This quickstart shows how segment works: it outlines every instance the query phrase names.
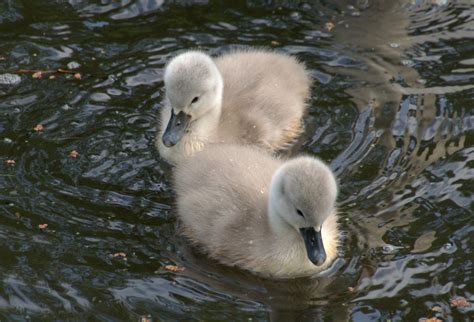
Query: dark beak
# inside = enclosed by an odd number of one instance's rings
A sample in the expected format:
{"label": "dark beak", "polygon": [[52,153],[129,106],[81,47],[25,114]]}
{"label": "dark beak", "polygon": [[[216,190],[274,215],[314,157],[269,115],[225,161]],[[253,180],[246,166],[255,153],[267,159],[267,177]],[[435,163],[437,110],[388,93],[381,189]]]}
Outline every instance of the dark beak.
{"label": "dark beak", "polygon": [[171,117],[164,133],[163,132],[162,140],[163,144],[168,147],[171,147],[175,145],[180,141],[184,134],[191,120],[191,116],[182,112],[180,112],[177,114],[174,113],[174,109],[171,112]]}
{"label": "dark beak", "polygon": [[326,260],[326,255],[321,235],[321,231],[316,231],[313,226],[308,228],[301,228],[300,231],[303,237],[308,257],[312,263],[313,263],[317,266],[321,266]]}

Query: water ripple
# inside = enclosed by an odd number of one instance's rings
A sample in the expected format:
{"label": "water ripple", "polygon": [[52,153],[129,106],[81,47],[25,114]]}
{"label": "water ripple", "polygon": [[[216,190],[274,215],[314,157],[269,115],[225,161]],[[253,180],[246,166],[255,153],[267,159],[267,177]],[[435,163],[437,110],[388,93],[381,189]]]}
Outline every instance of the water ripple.
{"label": "water ripple", "polygon": [[[449,301],[457,295],[473,302],[472,185],[474,176],[472,138],[474,123],[472,104],[474,97],[472,48],[474,14],[472,6],[464,1],[317,2],[304,4],[292,1],[251,1],[228,3],[201,1],[132,0],[119,2],[70,0],[60,5],[41,1],[31,3],[14,0],[0,3],[0,174],[0,251],[1,255],[0,320],[50,319],[135,320],[153,319],[246,320],[416,320],[434,313],[433,306],[443,309],[442,319],[467,320],[472,307],[453,308]],[[305,119],[306,131],[292,152],[304,151],[328,161],[337,174],[341,188],[339,204],[343,242],[337,261],[320,276],[289,281],[269,281],[236,269],[224,267],[193,250],[179,233],[171,184],[171,168],[155,151],[156,116],[161,107],[163,68],[172,55],[196,47],[214,55],[246,45],[272,48],[292,54],[305,63],[315,82]],[[54,70],[60,68],[75,69],[82,79],[58,73],[38,80],[29,73],[16,73],[17,69]],[[168,272],[163,265],[176,265],[186,269],[180,272]]]}

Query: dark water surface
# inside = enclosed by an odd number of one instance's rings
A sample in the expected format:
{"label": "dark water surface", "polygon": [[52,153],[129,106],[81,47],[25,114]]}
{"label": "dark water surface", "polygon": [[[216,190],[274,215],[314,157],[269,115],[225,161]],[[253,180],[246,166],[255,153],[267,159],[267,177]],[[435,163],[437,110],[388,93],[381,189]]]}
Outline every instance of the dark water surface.
{"label": "dark water surface", "polygon": [[[322,1],[304,5],[298,1],[191,1],[130,0],[114,1],[72,0],[4,0],[0,2],[0,256],[0,320],[141,320],[148,316],[154,320],[240,320],[415,321],[424,317],[437,317],[445,321],[472,321],[474,314],[474,2],[470,1]],[[238,270],[223,267],[192,251],[178,234],[169,166],[161,160],[153,145],[157,113],[160,108],[163,66],[179,50],[199,47],[215,55],[235,46],[270,46],[295,55],[307,64],[315,80],[306,133],[295,153],[302,150],[329,161],[341,181],[340,210],[344,238],[338,261],[321,277],[291,281],[269,281]],[[55,74],[55,79],[34,79],[31,73],[14,73],[19,69],[47,69],[68,68],[81,72],[81,80],[69,74]],[[171,264],[186,268],[181,272],[170,272],[161,267]],[[466,298],[468,306],[452,306],[451,299]],[[330,32],[324,27],[329,21],[335,25]],[[45,127],[40,131],[33,130],[39,123]],[[69,156],[72,150],[79,152],[76,158]],[[113,256],[123,251],[127,257]]]}

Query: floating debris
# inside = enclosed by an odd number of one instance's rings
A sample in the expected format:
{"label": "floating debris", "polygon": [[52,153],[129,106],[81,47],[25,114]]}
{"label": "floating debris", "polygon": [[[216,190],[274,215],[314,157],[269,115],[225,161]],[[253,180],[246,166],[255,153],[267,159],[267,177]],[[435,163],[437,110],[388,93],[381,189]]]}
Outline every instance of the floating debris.
{"label": "floating debris", "polygon": [[37,79],[41,79],[43,75],[43,72],[42,71],[38,71],[32,74],[33,79],[34,78]]}
{"label": "floating debris", "polygon": [[177,265],[166,265],[162,268],[165,270],[173,272],[179,272],[184,271],[184,268],[176,266]]}
{"label": "floating debris", "polygon": [[8,164],[12,165],[16,164],[16,161],[11,159],[5,160],[5,163]]}
{"label": "floating debris", "polygon": [[114,257],[127,257],[126,253],[122,252],[116,252],[118,253],[114,253],[113,256]]}
{"label": "floating debris", "polygon": [[[41,70],[21,69],[15,71],[18,73],[32,73],[32,77],[38,79],[42,78],[44,75],[49,74],[58,74],[56,73],[63,74],[69,74],[73,75],[75,79],[81,79],[82,77],[81,73],[79,73],[76,71],[68,69],[59,68],[55,70]],[[50,78],[48,79],[54,79],[57,77],[53,75],[52,75],[48,77]],[[15,76],[19,77],[18,75]]]}
{"label": "floating debris", "polygon": [[39,124],[34,127],[34,131],[42,131],[44,130],[44,126],[41,124]]}
{"label": "floating debris", "polygon": [[470,302],[463,297],[458,297],[458,298],[450,300],[451,305],[455,307],[466,307],[470,306]]}
{"label": "floating debris", "polygon": [[38,227],[39,229],[43,230],[47,228],[48,226],[49,225],[45,223],[43,224],[39,224]]}
{"label": "floating debris", "polygon": [[330,32],[331,32],[331,30],[335,27],[334,23],[330,22],[327,22],[325,25],[325,29]]}
{"label": "floating debris", "polygon": [[430,309],[435,312],[442,313],[443,311],[443,309],[439,306],[435,306]]}
{"label": "floating debris", "polygon": [[275,40],[272,40],[271,43],[272,46],[277,46],[281,44],[277,41]]}
{"label": "floating debris", "polygon": [[80,154],[75,150],[72,150],[69,154],[69,156],[73,158],[78,158],[76,157]]}
{"label": "floating debris", "polygon": [[152,322],[152,319],[150,315],[146,316],[141,316],[140,318],[140,322]]}

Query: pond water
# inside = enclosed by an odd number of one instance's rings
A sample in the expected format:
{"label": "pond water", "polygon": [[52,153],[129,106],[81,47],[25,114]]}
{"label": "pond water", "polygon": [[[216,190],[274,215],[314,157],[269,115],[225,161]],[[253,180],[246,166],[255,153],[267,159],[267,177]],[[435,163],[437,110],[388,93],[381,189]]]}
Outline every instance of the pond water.
{"label": "pond water", "polygon": [[[474,9],[473,0],[391,1],[279,1],[41,0],[8,0],[0,2],[0,261],[0,321],[52,320],[187,320],[408,321],[436,317],[445,321],[471,321],[474,317]],[[339,258],[323,276],[289,281],[270,281],[216,263],[195,252],[178,233],[170,169],[154,149],[157,114],[161,106],[163,66],[170,57],[185,49],[200,48],[216,55],[236,46],[272,47],[297,56],[311,71],[314,81],[305,134],[291,152],[315,154],[330,163],[339,178],[341,188],[339,205],[344,236]],[[81,75],[64,73],[36,74],[17,70],[51,70],[72,69]],[[184,271],[166,271],[164,265],[176,265]],[[465,298],[465,306],[451,302]]]}

